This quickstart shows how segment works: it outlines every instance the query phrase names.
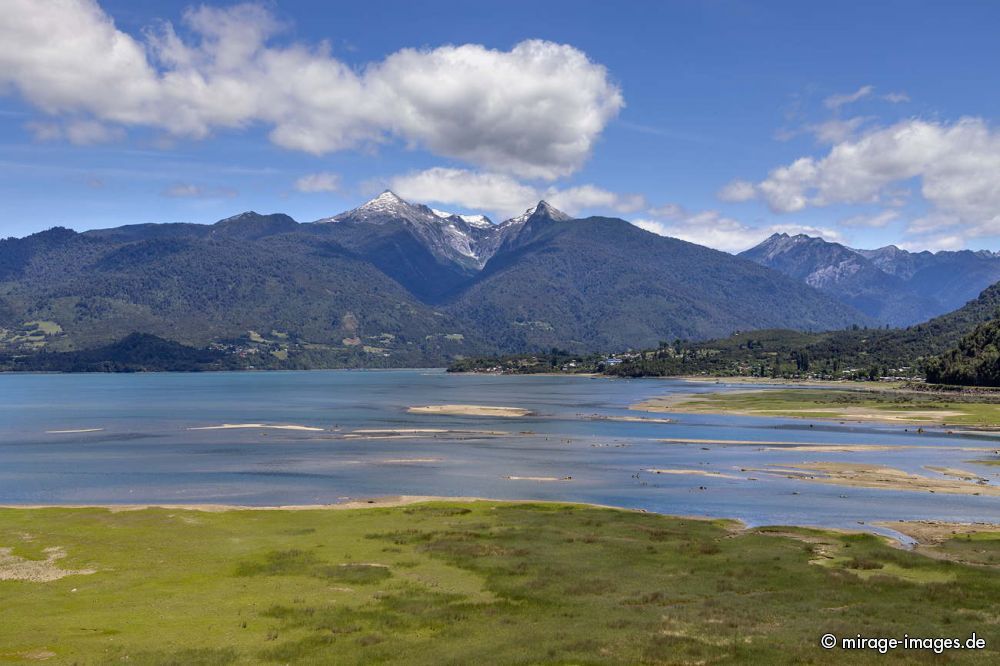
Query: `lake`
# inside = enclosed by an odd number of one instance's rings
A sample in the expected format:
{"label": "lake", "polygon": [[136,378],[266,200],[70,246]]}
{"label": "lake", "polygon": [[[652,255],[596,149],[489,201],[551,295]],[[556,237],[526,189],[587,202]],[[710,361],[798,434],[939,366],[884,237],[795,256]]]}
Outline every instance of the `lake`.
{"label": "lake", "polygon": [[[968,462],[979,455],[961,448],[1000,446],[997,438],[929,432],[918,435],[900,425],[866,425],[736,416],[652,414],[628,410],[629,405],[658,395],[727,389],[719,385],[657,379],[634,380],[565,376],[459,375],[433,370],[173,374],[0,374],[0,504],[212,503],[250,505],[318,504],[389,495],[429,495],[576,501],[643,509],[670,514],[739,518],[751,525],[786,524],[872,529],[871,522],[890,520],[1000,521],[1000,497],[869,489],[823,484],[739,470],[822,461],[876,463],[931,477],[925,466],[957,467],[977,472],[997,485],[999,468]],[[409,406],[452,403],[524,407],[533,413],[520,419],[408,413]],[[813,452],[784,449],[779,445],[724,445],[705,440],[840,444],[883,444],[915,447],[895,451]],[[197,429],[244,423],[298,425],[316,430],[238,429]],[[675,418],[673,423],[618,421],[617,417]],[[696,474],[651,474],[650,469],[690,470]]]}

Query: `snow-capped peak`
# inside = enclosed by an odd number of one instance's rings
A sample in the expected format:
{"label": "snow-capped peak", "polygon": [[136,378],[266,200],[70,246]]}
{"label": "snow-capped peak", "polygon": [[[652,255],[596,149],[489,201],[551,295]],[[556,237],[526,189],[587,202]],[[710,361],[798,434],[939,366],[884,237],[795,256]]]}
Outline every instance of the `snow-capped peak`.
{"label": "snow-capped peak", "polygon": [[361,205],[357,210],[374,211],[391,211],[397,209],[401,206],[409,206],[407,202],[389,190],[385,190],[376,197]]}
{"label": "snow-capped peak", "polygon": [[221,220],[219,221],[224,223],[229,222],[233,222],[245,219],[251,218],[255,218],[260,216],[257,212],[253,211],[247,211]]}
{"label": "snow-capped peak", "polygon": [[557,221],[564,221],[572,219],[571,216],[555,208],[546,201],[542,200],[533,206],[520,215],[509,219],[503,222],[501,226],[518,225],[526,222],[536,214]]}

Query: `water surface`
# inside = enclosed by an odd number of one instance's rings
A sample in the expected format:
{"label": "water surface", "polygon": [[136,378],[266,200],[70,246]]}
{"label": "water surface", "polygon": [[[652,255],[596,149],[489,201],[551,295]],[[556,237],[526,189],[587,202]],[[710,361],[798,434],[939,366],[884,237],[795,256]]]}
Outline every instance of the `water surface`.
{"label": "water surface", "polygon": [[[998,481],[999,469],[968,461],[986,456],[959,447],[1000,447],[1000,440],[931,431],[920,435],[900,425],[864,425],[741,416],[672,415],[676,423],[636,423],[594,418],[638,415],[627,406],[658,395],[718,390],[720,386],[659,379],[632,380],[563,376],[453,375],[437,370],[173,374],[0,375],[0,504],[218,503],[252,505],[312,504],[397,494],[581,501],[652,510],[661,513],[739,518],[750,524],[792,524],[855,528],[882,520],[921,519],[1000,522],[1000,497],[850,488],[739,471],[744,468],[823,461],[878,463],[933,477],[923,466],[959,467]],[[744,440],[826,444],[886,444],[918,447],[899,451],[826,453],[780,450],[767,446],[661,442],[661,438],[699,440]],[[526,407],[534,414],[516,419],[407,413],[409,405],[464,403]],[[403,439],[367,439],[351,433],[360,429],[432,429],[501,432],[497,434],[429,434]],[[226,423],[299,424],[323,431],[247,430],[189,430]],[[738,479],[649,474],[648,468],[692,469],[733,474]],[[556,482],[510,480],[509,476],[573,478]],[[90,429],[97,432],[55,433],[49,431]]]}

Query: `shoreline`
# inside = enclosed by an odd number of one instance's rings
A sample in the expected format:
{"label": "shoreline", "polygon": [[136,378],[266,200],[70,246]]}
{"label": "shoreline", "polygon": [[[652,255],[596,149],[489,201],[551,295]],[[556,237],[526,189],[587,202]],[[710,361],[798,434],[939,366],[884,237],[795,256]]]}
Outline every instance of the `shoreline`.
{"label": "shoreline", "polygon": [[[535,499],[505,499],[476,496],[393,495],[364,499],[352,499],[341,503],[290,505],[252,505],[197,503],[187,504],[165,503],[143,503],[121,504],[107,503],[83,504],[0,504],[0,510],[40,510],[51,509],[74,510],[101,509],[113,513],[158,509],[210,513],[218,513],[248,511],[253,512],[351,510],[406,507],[417,504],[441,502],[462,503],[527,504],[558,505],[611,510],[629,513],[651,514],[676,519],[727,523],[737,527],[731,531],[769,530],[777,527],[818,530],[841,534],[868,534],[876,536],[897,547],[908,548],[899,538],[885,534],[885,530],[892,531],[917,543],[931,543],[924,534],[941,535],[952,530],[957,533],[1000,531],[1000,524],[980,521],[964,522],[930,519],[908,519],[865,521],[859,524],[876,528],[884,531],[819,525],[814,523],[787,525],[760,524],[751,525],[739,518],[722,516],[664,513],[643,509],[588,502]],[[646,469],[650,473],[675,473],[674,470]],[[923,527],[928,527],[922,532],[916,532]]]}

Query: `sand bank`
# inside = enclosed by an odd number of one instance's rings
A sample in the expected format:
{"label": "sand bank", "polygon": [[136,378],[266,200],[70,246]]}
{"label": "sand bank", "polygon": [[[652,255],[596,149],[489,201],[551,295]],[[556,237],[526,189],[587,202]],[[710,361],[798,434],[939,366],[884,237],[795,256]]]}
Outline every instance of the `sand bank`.
{"label": "sand bank", "polygon": [[352,440],[387,440],[420,439],[432,438],[437,439],[471,439],[491,437],[514,436],[515,433],[504,431],[482,430],[424,429],[391,429],[377,430],[372,429],[368,430],[357,430],[342,435],[341,439]]}
{"label": "sand bank", "polygon": [[644,472],[659,474],[682,475],[687,475],[734,479],[742,479],[743,477],[717,472],[701,470],[681,469],[663,469],[651,468],[649,469],[643,469]]}
{"label": "sand bank", "polygon": [[982,533],[1000,533],[1000,524],[992,523],[956,523],[930,520],[926,521],[916,520],[912,521],[891,521],[874,523],[876,526],[888,528],[906,535],[923,545],[937,545],[954,537]]}
{"label": "sand bank", "polygon": [[[918,447],[903,445],[836,444],[823,444],[812,442],[765,440],[738,440],[716,439],[670,438],[663,438],[656,440],[663,443],[676,443],[754,446],[767,447],[768,450],[791,450],[829,452],[874,451],[901,450]],[[957,450],[966,450],[956,447],[939,447]]]}
{"label": "sand bank", "polygon": [[52,430],[46,430],[45,433],[48,434],[65,434],[84,433],[99,432],[104,431],[104,428],[87,428],[85,429],[74,429]]}
{"label": "sand bank", "polygon": [[472,416],[481,416],[511,418],[522,417],[531,414],[530,410],[517,407],[460,404],[447,404],[441,405],[410,406],[407,412],[418,414],[430,414]]}
{"label": "sand bank", "polygon": [[666,418],[631,416],[611,415],[598,415],[585,415],[585,417],[591,420],[600,421],[633,422],[658,423],[664,424],[671,423],[676,423],[675,419]]}
{"label": "sand bank", "polygon": [[909,473],[898,469],[876,465],[833,462],[801,463],[746,470],[766,474],[784,476],[788,478],[836,485],[895,490],[937,492],[951,494],[1000,496],[1000,487],[981,483],[970,483],[962,480],[934,478]]}
{"label": "sand bank", "polygon": [[381,464],[409,464],[432,463],[442,462],[442,458],[402,458],[398,459],[386,459],[378,461]]}
{"label": "sand bank", "polygon": [[519,481],[549,482],[568,481],[572,479],[572,477],[562,477],[540,476],[506,476],[502,477],[508,480]]}
{"label": "sand bank", "polygon": [[927,465],[924,469],[944,475],[966,481],[987,482],[987,478],[973,472],[956,468]]}
{"label": "sand bank", "polygon": [[192,427],[187,428],[187,430],[215,430],[238,429],[266,429],[287,430],[300,431],[321,432],[325,430],[324,428],[290,424],[284,425],[278,424],[245,423],[243,424],[225,424],[212,426]]}

